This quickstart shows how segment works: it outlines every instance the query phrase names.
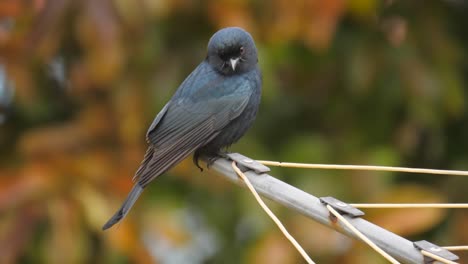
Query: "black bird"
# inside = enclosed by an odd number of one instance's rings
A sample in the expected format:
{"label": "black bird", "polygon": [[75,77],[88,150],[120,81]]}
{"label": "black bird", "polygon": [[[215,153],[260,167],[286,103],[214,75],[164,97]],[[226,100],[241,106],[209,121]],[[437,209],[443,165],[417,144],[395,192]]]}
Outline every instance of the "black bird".
{"label": "black bird", "polygon": [[134,177],[135,184],[122,206],[108,221],[103,227],[103,230],[108,229],[125,217],[144,189],[150,182],[187,157],[194,151],[193,161],[201,169],[198,162],[200,156],[210,157],[211,163],[222,154],[222,150],[240,139],[252,124],[256,116],[260,102],[261,92],[261,75],[258,65],[257,49],[250,34],[241,28],[235,27],[220,29],[210,39],[207,50],[207,56],[191,74],[184,81],[170,100],[156,116],[148,131],[146,136],[149,146],[142,162]]}

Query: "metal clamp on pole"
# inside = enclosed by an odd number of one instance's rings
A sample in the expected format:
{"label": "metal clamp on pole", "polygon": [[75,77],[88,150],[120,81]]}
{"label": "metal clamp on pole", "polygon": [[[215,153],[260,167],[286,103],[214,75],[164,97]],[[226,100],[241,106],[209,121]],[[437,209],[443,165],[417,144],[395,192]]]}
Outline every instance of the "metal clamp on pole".
{"label": "metal clamp on pole", "polygon": [[245,171],[247,171],[242,168],[246,168],[249,170],[253,170],[255,173],[260,174],[265,173],[270,171],[270,168],[252,159],[242,155],[238,153],[229,153],[225,155],[233,161],[235,161],[240,168],[241,166],[241,170],[245,172]]}
{"label": "metal clamp on pole", "polygon": [[348,204],[333,197],[328,196],[330,197],[321,197],[319,198],[321,202],[327,205],[329,205],[336,210],[344,214],[351,215],[349,216],[355,217],[359,217],[365,215],[365,213],[358,209]]}
{"label": "metal clamp on pole", "polygon": [[[453,263],[453,261],[455,261],[459,259],[459,257],[451,252],[443,248],[429,242],[425,240],[420,240],[422,241],[417,241],[413,243],[416,248],[422,251],[425,251],[430,253],[436,256],[448,261],[448,263]],[[437,261],[441,261],[442,260],[431,258],[433,257],[428,256],[423,253],[424,257],[424,262],[427,263],[431,263],[437,260]]]}

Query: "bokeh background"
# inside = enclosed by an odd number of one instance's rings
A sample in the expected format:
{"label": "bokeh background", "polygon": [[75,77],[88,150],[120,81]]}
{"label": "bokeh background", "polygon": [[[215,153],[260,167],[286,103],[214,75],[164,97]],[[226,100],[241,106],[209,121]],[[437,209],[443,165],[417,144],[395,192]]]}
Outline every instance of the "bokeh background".
{"label": "bokeh background", "polygon": [[[467,110],[468,64],[468,3],[460,0],[417,1],[339,0],[322,1],[140,0],[1,0],[0,6],[0,263],[301,263],[302,259],[262,211],[249,193],[211,172],[199,172],[188,159],[152,183],[125,220],[113,229],[102,233],[101,226],[120,205],[132,185],[131,179],[145,152],[145,133],[153,118],[183,80],[205,56],[206,44],[213,33],[224,26],[241,26],[251,32],[257,44],[264,83],[261,108],[255,125],[243,139],[231,149],[257,159],[320,163],[364,164],[468,170],[468,114]],[[317,196],[333,196],[349,202],[467,202],[468,179],[456,176],[411,175],[400,173],[282,169],[274,168],[271,174]],[[468,244],[468,215],[466,210],[388,210],[368,210],[365,218],[411,240],[425,239],[440,245]],[[317,263],[387,263],[367,246],[351,240],[279,205],[268,203]],[[459,253],[467,261],[467,253]]]}

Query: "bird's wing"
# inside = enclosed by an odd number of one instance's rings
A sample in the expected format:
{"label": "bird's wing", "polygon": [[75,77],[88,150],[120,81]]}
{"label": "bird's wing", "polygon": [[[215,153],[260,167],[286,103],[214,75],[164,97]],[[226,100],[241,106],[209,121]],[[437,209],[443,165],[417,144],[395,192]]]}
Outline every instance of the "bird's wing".
{"label": "bird's wing", "polygon": [[151,144],[140,167],[135,176],[142,188],[155,178],[185,158],[198,148],[206,144],[218,135],[221,129],[243,112],[250,98],[250,93],[246,92],[241,94],[224,96],[194,103],[181,100],[179,101],[172,101],[165,107],[165,111],[156,123],[156,119],[147,134],[147,140]]}
{"label": "bird's wing", "polygon": [[[150,132],[155,130],[156,127],[162,119],[166,113],[169,106],[169,103],[163,107],[163,108],[157,115],[150,126],[147,132],[146,137],[147,142],[149,143],[149,136]],[[145,156],[146,158],[146,155]]]}

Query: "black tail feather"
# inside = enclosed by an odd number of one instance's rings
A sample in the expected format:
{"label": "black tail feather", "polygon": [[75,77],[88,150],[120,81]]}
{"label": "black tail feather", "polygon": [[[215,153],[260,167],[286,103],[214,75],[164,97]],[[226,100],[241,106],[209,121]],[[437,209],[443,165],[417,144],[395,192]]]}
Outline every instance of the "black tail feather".
{"label": "black tail feather", "polygon": [[101,229],[105,230],[111,227],[121,220],[121,219],[125,217],[136,201],[143,191],[143,187],[141,187],[138,183],[134,185],[134,186],[124,202],[121,207],[107,222]]}

